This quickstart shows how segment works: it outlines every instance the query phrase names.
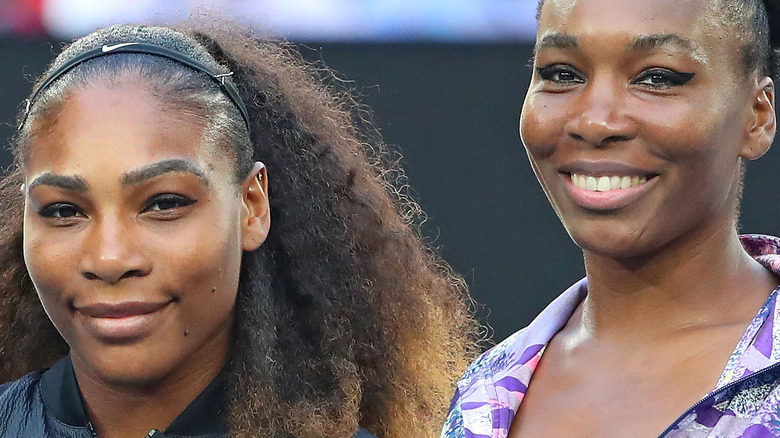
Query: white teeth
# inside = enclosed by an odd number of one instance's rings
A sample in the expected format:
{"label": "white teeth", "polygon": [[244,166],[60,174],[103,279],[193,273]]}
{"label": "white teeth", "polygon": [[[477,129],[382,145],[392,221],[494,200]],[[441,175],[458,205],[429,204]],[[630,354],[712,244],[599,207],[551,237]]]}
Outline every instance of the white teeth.
{"label": "white teeth", "polygon": [[610,181],[610,177],[603,176],[598,179],[598,182],[597,191],[603,192],[610,191],[611,187]]}
{"label": "white teeth", "polygon": [[605,192],[614,190],[625,189],[645,184],[647,181],[647,177],[632,176],[634,177],[617,175],[609,176],[598,176],[600,177],[572,173],[570,176],[573,185],[578,188],[593,191]]}
{"label": "white teeth", "polygon": [[621,177],[617,176],[612,176],[610,179],[610,189],[613,190],[620,188],[621,182]]}

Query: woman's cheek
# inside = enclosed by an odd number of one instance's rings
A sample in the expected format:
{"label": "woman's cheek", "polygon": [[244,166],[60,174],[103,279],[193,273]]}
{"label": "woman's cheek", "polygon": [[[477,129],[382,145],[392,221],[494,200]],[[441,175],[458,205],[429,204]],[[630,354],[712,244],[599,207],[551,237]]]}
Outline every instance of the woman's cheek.
{"label": "woman's cheek", "polygon": [[182,233],[170,238],[167,245],[160,247],[157,256],[159,269],[177,278],[171,283],[188,286],[184,290],[209,290],[216,288],[223,290],[237,283],[240,266],[241,252],[237,236],[238,232],[224,222],[218,227],[193,227]]}
{"label": "woman's cheek", "polygon": [[75,268],[70,265],[75,259],[68,249],[51,242],[46,243],[33,240],[25,242],[25,261],[29,275],[32,281],[41,304],[49,318],[63,337],[67,340],[73,340],[73,331],[69,321],[69,298],[64,286],[73,282],[68,277],[68,272],[72,272]]}
{"label": "woman's cheek", "polygon": [[55,239],[39,238],[39,234],[33,229],[25,232],[24,247],[24,258],[28,273],[36,288],[41,293],[47,294],[51,287],[65,280],[62,276],[68,270],[73,259],[73,254]]}
{"label": "woman's cheek", "polygon": [[521,115],[519,124],[520,138],[530,157],[534,159],[540,159],[552,155],[555,151],[556,140],[563,128],[561,121],[557,119],[554,111],[551,111],[549,105],[544,103],[542,98],[538,96],[529,96],[524,104]]}

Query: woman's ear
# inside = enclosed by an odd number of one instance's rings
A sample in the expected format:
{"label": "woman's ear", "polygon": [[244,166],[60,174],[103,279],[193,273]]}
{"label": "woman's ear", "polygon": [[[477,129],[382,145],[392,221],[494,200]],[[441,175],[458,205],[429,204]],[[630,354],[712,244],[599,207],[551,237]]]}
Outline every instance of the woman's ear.
{"label": "woman's ear", "polygon": [[251,171],[241,186],[243,205],[241,221],[242,225],[242,247],[244,251],[251,251],[256,249],[266,240],[270,227],[270,208],[267,195],[268,191],[268,178],[266,169],[263,163],[255,162]]}
{"label": "woman's ear", "polygon": [[756,84],[755,92],[753,98],[752,110],[747,133],[747,140],[744,144],[740,152],[740,156],[745,159],[750,160],[757,159],[766,153],[769,149],[774,139],[777,127],[776,123],[775,106],[775,89],[773,80],[766,76],[759,79]]}

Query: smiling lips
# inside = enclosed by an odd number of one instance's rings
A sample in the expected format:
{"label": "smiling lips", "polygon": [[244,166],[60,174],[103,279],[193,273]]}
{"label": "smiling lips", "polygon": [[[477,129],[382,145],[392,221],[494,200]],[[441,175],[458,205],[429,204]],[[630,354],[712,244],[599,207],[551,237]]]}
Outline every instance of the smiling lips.
{"label": "smiling lips", "polygon": [[75,307],[76,312],[80,315],[85,329],[95,337],[105,342],[120,344],[134,341],[143,337],[163,321],[163,312],[172,302],[126,302],[115,304],[101,303]]}
{"label": "smiling lips", "polygon": [[625,189],[642,185],[647,182],[647,177],[631,176],[591,176],[572,173],[570,177],[574,186],[578,188],[591,191],[606,192],[614,190]]}
{"label": "smiling lips", "polygon": [[657,178],[653,176],[623,175],[588,175],[573,172],[564,174],[567,181],[567,188],[573,200],[580,206],[587,209],[602,211],[615,210],[628,206],[642,196],[655,182]]}

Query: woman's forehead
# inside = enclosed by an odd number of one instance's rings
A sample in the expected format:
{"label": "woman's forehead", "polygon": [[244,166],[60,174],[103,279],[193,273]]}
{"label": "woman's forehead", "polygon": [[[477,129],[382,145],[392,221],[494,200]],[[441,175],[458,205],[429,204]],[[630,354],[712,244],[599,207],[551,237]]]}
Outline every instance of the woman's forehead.
{"label": "woman's forehead", "polygon": [[216,167],[217,155],[205,145],[203,137],[204,127],[202,121],[195,117],[178,114],[176,109],[167,109],[149,92],[139,85],[126,83],[119,86],[106,84],[95,84],[73,91],[54,115],[57,119],[47,130],[33,137],[25,162],[25,169],[52,168],[66,170],[89,167],[89,163],[102,162],[113,163],[110,168],[133,168],[164,159],[182,158],[207,164],[210,169]]}
{"label": "woman's forehead", "polygon": [[[626,48],[647,43],[663,41],[665,47],[687,51],[698,61],[705,64],[712,58],[729,58],[728,62],[740,62],[742,58],[735,57],[748,36],[731,20],[727,20],[723,11],[725,0],[545,0],[541,10],[537,38],[537,51],[551,36],[564,35],[572,38],[574,45],[593,35],[609,35],[621,37]],[[734,27],[733,31],[724,31],[724,26]]]}
{"label": "woman's forehead", "polygon": [[721,0],[710,1],[701,0],[545,0],[540,12],[539,33],[562,27],[588,32],[600,30],[617,30],[628,32],[651,34],[662,33],[687,33],[699,31],[703,33],[711,33],[709,28],[714,24],[716,12],[719,8],[714,4]]}

